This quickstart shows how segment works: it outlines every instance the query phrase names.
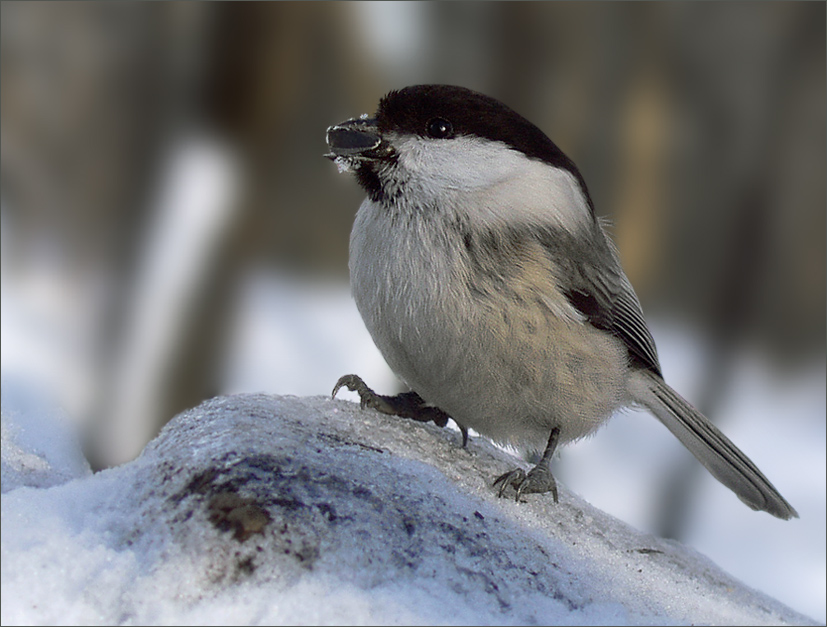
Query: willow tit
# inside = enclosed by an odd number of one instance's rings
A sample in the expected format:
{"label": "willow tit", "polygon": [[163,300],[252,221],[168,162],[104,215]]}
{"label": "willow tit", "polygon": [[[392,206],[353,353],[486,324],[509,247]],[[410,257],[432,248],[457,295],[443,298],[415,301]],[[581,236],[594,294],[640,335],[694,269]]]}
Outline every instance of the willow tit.
{"label": "willow tit", "polygon": [[557,488],[549,466],[556,447],[593,433],[619,408],[632,405],[647,407],[714,476],[751,508],[786,520],[798,514],[748,458],[704,416],[664,382],[656,349],[635,293],[619,262],[617,252],[596,214],[584,180],[576,165],[536,126],[494,98],[463,88],[443,85],[418,85],[391,92],[381,99],[375,116],[350,119],[327,129],[328,156],[343,170],[352,171],[367,195],[356,216],[350,239],[350,274],[353,297],[372,338],[393,371],[412,389],[396,397],[377,395],[356,375],[342,376],[332,394],[344,386],[359,392],[363,404],[386,412],[445,425],[450,415],[462,429],[464,445],[469,427],[499,443],[543,453],[540,462],[527,473],[518,468],[495,479],[501,497],[511,487],[517,494],[552,492],[557,501]]}

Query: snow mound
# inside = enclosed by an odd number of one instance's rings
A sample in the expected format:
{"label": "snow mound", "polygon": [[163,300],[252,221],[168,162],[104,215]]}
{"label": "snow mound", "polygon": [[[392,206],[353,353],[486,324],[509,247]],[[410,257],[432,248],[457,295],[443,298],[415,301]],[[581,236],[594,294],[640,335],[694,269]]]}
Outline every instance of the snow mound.
{"label": "snow mound", "polygon": [[19,487],[2,495],[2,622],[73,624],[223,623],[250,624],[529,624],[814,624],[810,620],[731,578],[702,556],[678,544],[638,533],[562,489],[558,505],[545,495],[531,495],[522,503],[496,498],[490,480],[520,462],[480,439],[472,439],[467,451],[460,448],[457,432],[385,416],[345,401],[259,395],[240,395],[213,399],[176,417],[133,463],[46,489]]}
{"label": "snow mound", "polygon": [[24,486],[44,488],[62,484],[72,479],[88,476],[91,472],[89,465],[82,453],[73,428],[65,414],[54,404],[45,399],[41,390],[23,379],[4,375],[0,384],[2,391],[0,402],[0,446],[2,450],[2,493]]}

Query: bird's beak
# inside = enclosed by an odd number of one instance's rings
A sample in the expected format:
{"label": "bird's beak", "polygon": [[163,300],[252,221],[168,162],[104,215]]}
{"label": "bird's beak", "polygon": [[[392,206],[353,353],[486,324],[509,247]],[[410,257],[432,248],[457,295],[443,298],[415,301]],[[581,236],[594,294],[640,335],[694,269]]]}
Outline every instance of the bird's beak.
{"label": "bird's beak", "polygon": [[331,152],[323,156],[334,160],[341,157],[348,159],[371,159],[379,157],[382,150],[382,139],[374,118],[360,117],[350,119],[338,124],[328,127],[326,135],[326,140]]}

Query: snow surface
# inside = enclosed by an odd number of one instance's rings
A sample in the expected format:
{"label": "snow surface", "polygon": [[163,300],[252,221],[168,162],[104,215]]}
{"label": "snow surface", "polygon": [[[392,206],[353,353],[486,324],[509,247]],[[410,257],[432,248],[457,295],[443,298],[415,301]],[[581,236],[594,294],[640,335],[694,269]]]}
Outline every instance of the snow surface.
{"label": "snow surface", "polygon": [[[692,549],[633,530],[562,489],[558,505],[546,495],[531,495],[522,503],[495,498],[490,479],[521,462],[477,437],[461,450],[457,432],[385,416],[342,400],[254,395],[220,396],[176,417],[134,462],[93,475],[63,460],[80,460],[75,439],[51,436],[60,420],[55,412],[36,410],[34,420],[19,403],[7,408],[3,383],[2,622],[69,624],[287,624],[493,624],[816,624],[778,602],[741,584]],[[36,483],[17,479],[6,487],[6,464],[18,464],[27,454],[45,460]]]}
{"label": "snow surface", "polygon": [[2,394],[0,405],[2,437],[1,441],[2,493],[24,486],[44,488],[62,484],[72,479],[86,477],[92,474],[87,460],[83,456],[74,428],[66,415],[37,388],[28,381],[4,375],[2,379]]}

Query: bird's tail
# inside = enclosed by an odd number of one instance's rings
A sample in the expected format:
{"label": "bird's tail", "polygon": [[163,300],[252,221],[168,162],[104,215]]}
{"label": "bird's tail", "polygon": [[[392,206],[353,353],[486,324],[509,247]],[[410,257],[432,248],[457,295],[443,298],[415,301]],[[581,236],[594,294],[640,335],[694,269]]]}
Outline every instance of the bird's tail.
{"label": "bird's tail", "polygon": [[798,514],[747,456],[734,445],[720,430],[669,386],[656,373],[640,370],[634,374],[630,388],[635,401],[649,409],[719,481],[734,492],[746,505],[755,510],[762,510],[782,519],[798,518]]}

